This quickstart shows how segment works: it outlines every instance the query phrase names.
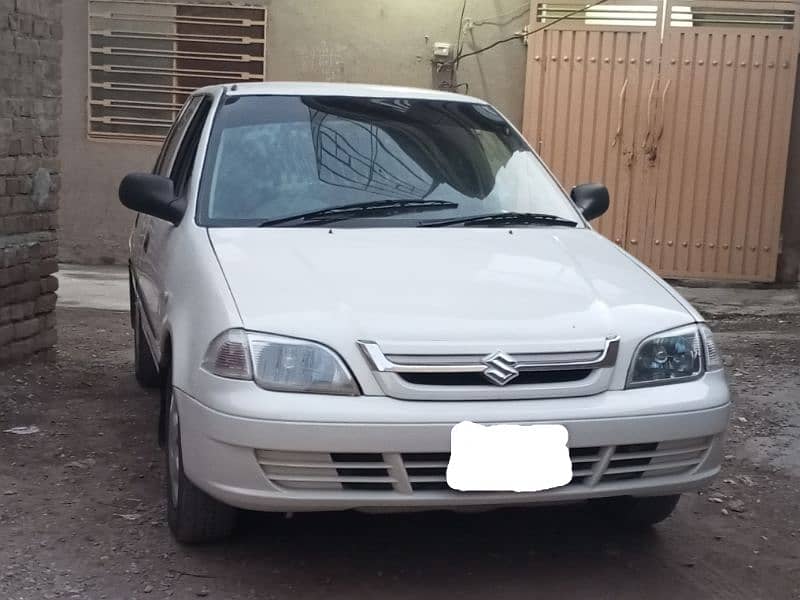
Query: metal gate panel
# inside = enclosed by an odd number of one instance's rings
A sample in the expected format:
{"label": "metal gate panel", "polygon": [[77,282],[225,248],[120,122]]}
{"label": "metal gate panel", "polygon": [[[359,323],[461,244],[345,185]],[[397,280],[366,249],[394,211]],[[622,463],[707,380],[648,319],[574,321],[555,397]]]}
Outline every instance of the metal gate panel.
{"label": "metal gate panel", "polygon": [[568,187],[587,181],[602,181],[608,185],[613,199],[610,211],[596,223],[596,229],[622,245],[627,238],[629,223],[629,200],[633,194],[649,193],[631,174],[638,159],[636,132],[646,118],[647,102],[657,79],[661,18],[658,1],[631,0],[610,2],[588,11],[569,14],[584,7],[583,3],[532,3],[532,27],[538,27],[554,19],[570,15],[529,39],[523,131],[562,183]]}
{"label": "metal gate panel", "polygon": [[663,109],[664,133],[657,146],[657,196],[642,258],[663,276],[768,281],[774,280],[778,253],[781,215],[798,47],[797,6],[792,3],[724,0],[708,1],[677,0],[667,2],[660,85],[665,91]]}
{"label": "metal gate panel", "polygon": [[532,28],[553,21],[553,25],[529,38],[523,131],[566,187],[589,180],[606,182],[612,194],[612,209],[596,224],[597,229],[665,276],[765,281],[774,280],[779,250],[780,226],[800,34],[800,4],[795,0],[697,0],[619,1],[588,9],[580,3],[547,3],[532,1]]}

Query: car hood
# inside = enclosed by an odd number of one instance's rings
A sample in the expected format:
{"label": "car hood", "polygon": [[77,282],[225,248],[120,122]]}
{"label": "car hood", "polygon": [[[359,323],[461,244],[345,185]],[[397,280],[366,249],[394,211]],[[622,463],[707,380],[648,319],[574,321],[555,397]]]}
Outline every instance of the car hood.
{"label": "car hood", "polygon": [[500,346],[510,352],[593,349],[610,335],[632,340],[696,320],[669,287],[600,235],[588,229],[522,228],[511,231],[499,228],[341,229],[313,228],[209,229],[209,236],[246,329],[319,340],[336,348],[359,340],[377,341],[389,352],[483,352]]}

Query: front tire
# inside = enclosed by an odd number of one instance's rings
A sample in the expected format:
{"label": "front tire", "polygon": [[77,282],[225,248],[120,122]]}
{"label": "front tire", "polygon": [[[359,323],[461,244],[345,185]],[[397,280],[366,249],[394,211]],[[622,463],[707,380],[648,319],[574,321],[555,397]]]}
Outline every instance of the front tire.
{"label": "front tire", "polygon": [[617,524],[629,529],[646,529],[667,519],[674,512],[681,495],[672,495],[670,496],[644,497],[622,497],[608,498],[594,501],[595,506],[607,517],[610,524]]}
{"label": "front tire", "polygon": [[166,443],[167,481],[166,485],[167,505],[167,520],[173,536],[180,542],[189,544],[209,542],[223,539],[231,535],[235,525],[236,509],[220,502],[210,496],[196,486],[187,478],[183,469],[179,414],[171,383],[171,374],[167,373],[168,380],[164,385],[167,421]]}

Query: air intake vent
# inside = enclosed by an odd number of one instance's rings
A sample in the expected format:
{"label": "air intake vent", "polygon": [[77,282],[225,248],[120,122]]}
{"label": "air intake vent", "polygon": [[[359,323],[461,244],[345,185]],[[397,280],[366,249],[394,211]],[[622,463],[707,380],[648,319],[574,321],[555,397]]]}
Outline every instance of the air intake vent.
{"label": "air intake vent", "polygon": [[[446,480],[446,471],[450,456],[449,452],[351,453],[298,452],[257,449],[255,453],[256,460],[271,483],[280,489],[298,492],[382,492],[389,493],[442,492],[459,494],[448,487]],[[703,461],[712,442],[711,437],[693,439],[602,447],[588,447],[570,448],[573,476],[569,486],[592,486],[621,481],[673,475],[689,472]]]}

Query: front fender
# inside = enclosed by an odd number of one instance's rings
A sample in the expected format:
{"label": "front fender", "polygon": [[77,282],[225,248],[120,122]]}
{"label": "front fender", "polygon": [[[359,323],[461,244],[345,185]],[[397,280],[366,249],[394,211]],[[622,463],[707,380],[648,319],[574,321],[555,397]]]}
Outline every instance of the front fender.
{"label": "front fender", "polygon": [[164,288],[164,319],[159,325],[162,355],[167,343],[171,344],[173,385],[192,395],[199,394],[197,373],[208,345],[219,333],[229,328],[242,326],[241,318],[205,228],[198,227],[191,219],[184,219],[182,223],[174,229],[166,246]]}

